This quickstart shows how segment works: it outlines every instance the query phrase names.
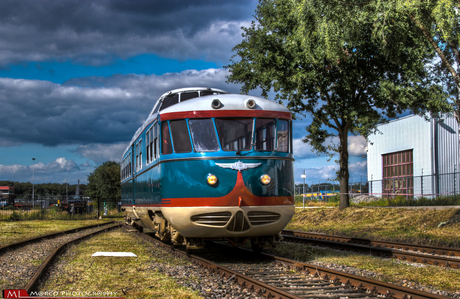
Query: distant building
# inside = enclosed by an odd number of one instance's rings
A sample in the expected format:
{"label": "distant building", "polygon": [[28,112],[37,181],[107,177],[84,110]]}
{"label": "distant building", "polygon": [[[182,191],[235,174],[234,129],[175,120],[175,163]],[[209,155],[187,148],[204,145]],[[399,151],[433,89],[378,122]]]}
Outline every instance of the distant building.
{"label": "distant building", "polygon": [[14,203],[14,197],[15,199],[14,191],[14,187],[10,186],[0,186],[0,205],[6,205],[6,206],[15,204]]}
{"label": "distant building", "polygon": [[448,195],[459,192],[459,127],[455,118],[451,115],[444,115],[438,119],[431,118],[427,121],[422,116],[410,115],[378,126],[379,132],[368,137],[368,145],[367,164],[368,170],[369,192],[378,196],[391,196],[395,194],[410,196],[423,196]]}

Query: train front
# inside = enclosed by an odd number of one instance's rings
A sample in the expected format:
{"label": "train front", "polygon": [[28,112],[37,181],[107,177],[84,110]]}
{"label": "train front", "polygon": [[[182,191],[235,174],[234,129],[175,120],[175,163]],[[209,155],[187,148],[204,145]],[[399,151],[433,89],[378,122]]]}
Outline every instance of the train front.
{"label": "train front", "polygon": [[255,245],[260,247],[273,244],[279,239],[279,232],[287,225],[294,213],[294,188],[291,122],[291,113],[283,106],[265,99],[236,94],[223,94],[192,99],[175,105],[160,112],[162,136],[161,191],[161,212],[167,220],[182,237],[186,238],[189,245],[200,247],[205,239],[225,238],[235,243],[241,243],[249,239]]}

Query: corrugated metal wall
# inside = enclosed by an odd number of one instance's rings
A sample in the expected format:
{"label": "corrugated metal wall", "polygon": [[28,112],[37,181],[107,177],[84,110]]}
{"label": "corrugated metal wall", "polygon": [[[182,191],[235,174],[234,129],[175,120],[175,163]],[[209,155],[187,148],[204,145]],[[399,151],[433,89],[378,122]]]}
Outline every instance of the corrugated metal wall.
{"label": "corrugated metal wall", "polygon": [[[439,121],[434,119],[426,120],[422,117],[414,115],[410,115],[379,126],[376,134],[369,136],[368,141],[368,157],[367,161],[368,169],[368,180],[381,180],[383,168],[382,163],[382,155],[412,149],[413,157],[414,195],[423,194],[446,193],[455,188],[457,190],[459,186],[459,177],[455,176],[456,183],[454,183],[454,175],[438,175],[441,174],[459,172],[459,140],[458,135],[459,127],[454,117],[450,115],[444,115]],[[372,185],[372,193],[382,193],[382,186],[381,182],[374,182]],[[421,175],[433,175],[432,177],[424,178],[422,183]]]}
{"label": "corrugated metal wall", "polygon": [[[437,185],[437,192],[440,194],[446,194],[454,190],[454,175],[448,175],[459,171],[459,140],[458,135],[459,129],[457,121],[454,117],[445,115],[439,121],[433,120],[433,122],[435,131],[434,138],[437,138],[437,142],[435,141],[437,156],[437,165],[435,170],[435,174],[439,175],[435,177],[435,182]],[[456,181],[455,186],[458,191],[458,177],[456,174],[455,179]]]}

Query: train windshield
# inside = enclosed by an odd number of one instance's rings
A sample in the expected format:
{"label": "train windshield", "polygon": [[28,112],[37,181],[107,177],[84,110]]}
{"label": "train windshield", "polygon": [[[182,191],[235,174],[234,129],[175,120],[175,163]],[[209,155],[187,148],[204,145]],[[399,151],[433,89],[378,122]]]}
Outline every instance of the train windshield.
{"label": "train windshield", "polygon": [[256,119],[255,136],[255,143],[257,151],[274,151],[275,149],[276,119]]}
{"label": "train windshield", "polygon": [[225,151],[232,151],[251,150],[252,145],[253,119],[251,118],[235,118],[231,119],[215,119],[218,134],[220,139],[221,144],[221,148]]}
{"label": "train windshield", "polygon": [[192,139],[195,151],[200,152],[214,151],[218,151],[219,147],[216,134],[213,123],[211,119],[189,119],[189,126]]}
{"label": "train windshield", "polygon": [[227,151],[249,151],[274,152],[274,151],[287,153],[291,152],[291,148],[290,121],[272,118],[204,118],[202,119],[193,119],[173,120],[162,123],[162,154],[169,154],[173,153],[173,148],[175,153],[188,153],[192,151],[192,144],[194,152],[209,152],[222,150]]}

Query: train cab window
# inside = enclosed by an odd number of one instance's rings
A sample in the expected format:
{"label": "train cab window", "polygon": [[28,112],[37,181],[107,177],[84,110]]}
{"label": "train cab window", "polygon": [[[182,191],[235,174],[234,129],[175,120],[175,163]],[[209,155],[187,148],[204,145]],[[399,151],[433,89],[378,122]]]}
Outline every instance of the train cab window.
{"label": "train cab window", "polygon": [[257,151],[275,151],[275,142],[276,120],[274,119],[257,119],[255,129],[255,142]]}
{"label": "train cab window", "polygon": [[170,154],[173,152],[172,149],[172,145],[169,131],[169,127],[167,122],[164,122],[162,125],[162,154]]}
{"label": "train cab window", "polygon": [[190,99],[199,97],[199,96],[198,92],[189,92],[187,93],[181,93],[180,98],[180,102],[182,102]]}
{"label": "train cab window", "polygon": [[218,151],[219,147],[217,138],[212,119],[190,119],[189,122],[190,131],[195,151],[197,152]]}
{"label": "train cab window", "polygon": [[289,142],[290,138],[289,129],[289,122],[286,120],[278,120],[278,124],[277,139],[278,145],[277,150],[280,152],[288,152],[289,150]]}
{"label": "train cab window", "polygon": [[179,94],[172,94],[174,95],[166,96],[163,100],[163,102],[161,106],[160,111],[161,111],[173,105],[178,103],[179,99]]}
{"label": "train cab window", "polygon": [[252,144],[253,118],[235,118],[233,119],[216,119],[216,124],[217,130],[221,144],[222,149],[225,151],[230,151],[251,150]]}
{"label": "train cab window", "polygon": [[192,151],[186,120],[172,120],[174,121],[170,121],[170,125],[171,133],[173,139],[174,151],[177,153],[187,153]]}
{"label": "train cab window", "polygon": [[202,90],[204,91],[200,91],[200,97],[207,96],[207,95],[222,94],[221,92],[209,90]]}

